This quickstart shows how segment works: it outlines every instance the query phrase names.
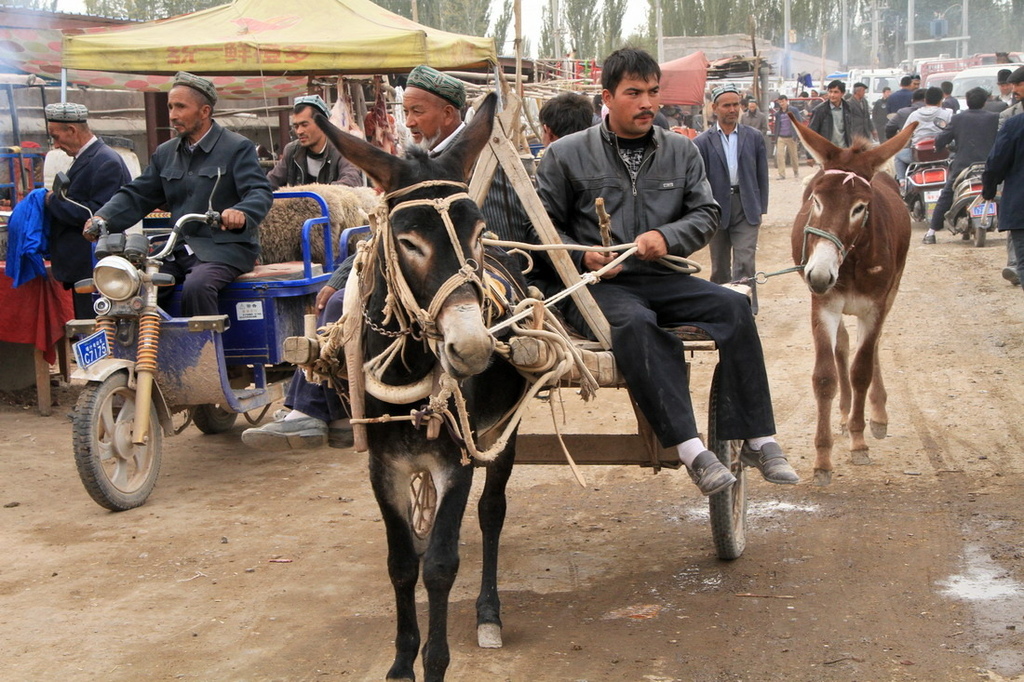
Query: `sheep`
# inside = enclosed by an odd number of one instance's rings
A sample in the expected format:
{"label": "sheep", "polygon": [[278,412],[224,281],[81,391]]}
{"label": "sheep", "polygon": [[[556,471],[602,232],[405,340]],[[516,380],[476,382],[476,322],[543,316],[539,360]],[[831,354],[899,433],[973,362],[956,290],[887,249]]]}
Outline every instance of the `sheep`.
{"label": "sheep", "polygon": [[[265,264],[302,260],[301,230],[305,220],[321,216],[321,209],[315,200],[308,198],[295,198],[291,199],[275,198],[272,206],[260,227],[260,263]],[[335,245],[343,229],[368,223],[368,214],[373,211],[379,200],[379,196],[372,188],[364,187],[355,188],[337,185],[312,184],[284,188],[280,191],[308,191],[318,194],[326,201],[330,215],[332,240]],[[324,264],[324,247],[322,237],[322,226],[316,226],[311,234],[311,255],[313,262]]]}

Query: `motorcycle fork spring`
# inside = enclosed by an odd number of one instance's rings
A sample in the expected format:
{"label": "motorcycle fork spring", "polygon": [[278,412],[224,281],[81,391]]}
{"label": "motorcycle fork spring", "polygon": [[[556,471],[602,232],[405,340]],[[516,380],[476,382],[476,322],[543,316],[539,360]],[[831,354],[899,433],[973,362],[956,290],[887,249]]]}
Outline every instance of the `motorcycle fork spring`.
{"label": "motorcycle fork spring", "polygon": [[139,320],[139,333],[136,357],[136,372],[146,371],[155,372],[157,365],[157,356],[159,344],[160,318],[156,313],[144,313]]}
{"label": "motorcycle fork spring", "polygon": [[97,325],[97,329],[104,331],[107,343],[107,353],[113,355],[113,342],[115,334],[115,319],[110,316],[100,316],[96,318]]}

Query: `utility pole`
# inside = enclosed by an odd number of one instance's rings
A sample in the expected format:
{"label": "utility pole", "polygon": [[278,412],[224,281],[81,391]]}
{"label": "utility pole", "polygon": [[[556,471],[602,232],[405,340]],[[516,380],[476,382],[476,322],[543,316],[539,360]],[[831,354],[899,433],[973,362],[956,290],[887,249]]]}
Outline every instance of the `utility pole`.
{"label": "utility pole", "polygon": [[913,71],[913,64],[915,57],[915,43],[916,39],[915,32],[915,0],[908,0],[907,19],[907,36],[906,41],[908,68],[909,71]]}
{"label": "utility pole", "polygon": [[560,24],[560,11],[559,0],[551,0],[552,25],[553,35],[553,46],[558,66],[559,73],[558,78],[564,77],[561,72],[564,67],[562,59],[563,58],[561,45]]}
{"label": "utility pole", "polygon": [[664,53],[662,15],[662,9],[661,0],[655,0],[656,24],[657,58],[659,63],[663,63],[665,59]]}
{"label": "utility pole", "polygon": [[844,71],[848,69],[849,60],[848,55],[848,5],[847,0],[841,0],[841,64],[840,68]]}
{"label": "utility pole", "polygon": [[872,27],[871,58],[869,63],[873,68],[877,68],[879,63],[878,55],[879,49],[878,29],[879,23],[879,15],[878,0],[872,0]]}
{"label": "utility pole", "polygon": [[791,0],[784,0],[784,46],[782,70],[782,75],[784,80],[788,80],[792,75],[791,54]]}

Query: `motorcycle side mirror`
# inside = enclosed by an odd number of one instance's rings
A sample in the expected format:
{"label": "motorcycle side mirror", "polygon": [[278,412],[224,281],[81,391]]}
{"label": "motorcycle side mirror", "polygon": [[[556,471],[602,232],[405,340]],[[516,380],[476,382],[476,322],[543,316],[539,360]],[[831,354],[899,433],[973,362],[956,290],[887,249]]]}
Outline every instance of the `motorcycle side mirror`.
{"label": "motorcycle side mirror", "polygon": [[63,172],[58,172],[54,180],[52,190],[56,196],[62,199],[67,199],[67,188],[70,184],[70,180],[67,174]]}

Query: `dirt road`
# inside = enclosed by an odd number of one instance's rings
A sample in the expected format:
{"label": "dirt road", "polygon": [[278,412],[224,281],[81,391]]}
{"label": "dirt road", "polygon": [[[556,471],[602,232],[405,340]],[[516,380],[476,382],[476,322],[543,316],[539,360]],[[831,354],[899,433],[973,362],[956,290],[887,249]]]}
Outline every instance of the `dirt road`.
{"label": "dirt road", "polygon": [[[574,484],[566,467],[520,467],[513,476],[501,568],[505,648],[495,651],[475,647],[474,602],[479,572],[480,536],[472,506],[464,530],[462,569],[452,596],[450,680],[548,681],[923,680],[1024,679],[1024,518],[1024,296],[1001,279],[1005,240],[998,234],[981,250],[942,234],[938,245],[924,246],[917,226],[903,283],[881,345],[891,413],[888,438],[871,442],[872,465],[853,466],[839,439],[832,487],[752,485],[746,555],[728,564],[714,558],[705,502],[684,474],[627,468],[588,467],[586,490]],[[0,656],[5,680],[382,680],[392,658],[393,627],[383,528],[365,476],[365,457],[343,449],[269,455],[245,451],[235,431],[206,437],[194,430],[165,441],[164,471],[146,507],[112,514],[91,502],[74,471],[68,420],[74,391],[64,390],[54,416],[42,419],[28,406],[0,405]],[[784,275],[761,287],[759,324],[766,349],[781,440],[800,474],[809,480],[813,461],[809,294],[796,275]],[[797,208],[798,184],[773,180],[772,209],[762,237],[758,267],[770,271],[789,266],[789,223]],[[569,405],[574,428],[583,431],[627,421],[622,396],[606,390],[595,405]],[[710,361],[696,358],[695,391],[705,392]],[[548,416],[539,409],[527,428],[546,429]]]}

